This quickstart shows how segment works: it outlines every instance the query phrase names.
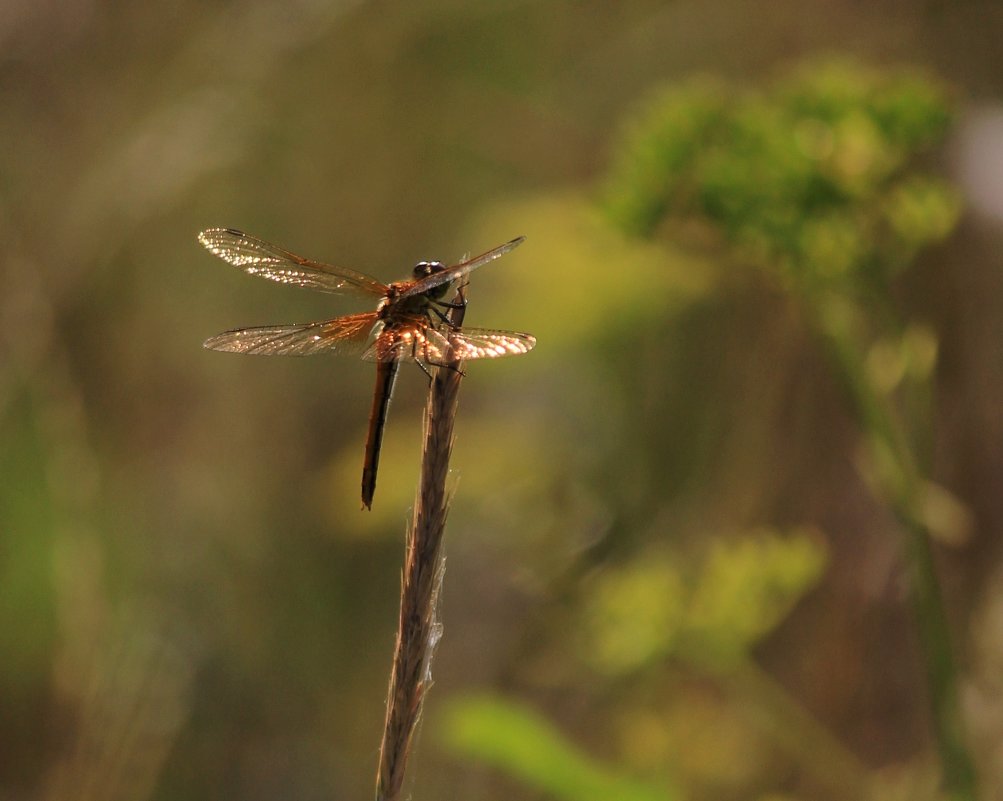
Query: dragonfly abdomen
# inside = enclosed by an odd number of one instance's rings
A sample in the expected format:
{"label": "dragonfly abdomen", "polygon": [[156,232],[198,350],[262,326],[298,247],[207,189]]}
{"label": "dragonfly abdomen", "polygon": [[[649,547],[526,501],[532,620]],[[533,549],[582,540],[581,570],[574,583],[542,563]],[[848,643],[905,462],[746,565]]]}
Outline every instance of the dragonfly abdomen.
{"label": "dragonfly abdomen", "polygon": [[376,483],[382,438],[389,406],[400,363],[395,359],[377,362],[377,376],[365,453],[362,480],[362,502],[367,509],[371,509]]}

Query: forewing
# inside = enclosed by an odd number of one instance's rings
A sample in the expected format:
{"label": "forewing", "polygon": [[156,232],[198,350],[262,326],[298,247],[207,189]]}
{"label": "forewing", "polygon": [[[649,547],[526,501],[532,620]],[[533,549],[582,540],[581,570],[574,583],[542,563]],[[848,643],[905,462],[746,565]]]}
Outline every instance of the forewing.
{"label": "forewing", "polygon": [[429,276],[418,281],[400,294],[400,298],[424,293],[439,285],[453,281],[477,268],[506,254],[518,246],[524,241],[526,237],[519,237],[489,251]]}
{"label": "forewing", "polygon": [[220,351],[261,355],[287,355],[304,356],[323,352],[358,353],[364,349],[377,319],[376,312],[344,316],[332,320],[301,324],[268,326],[237,329],[219,334],[205,341],[204,348]]}
{"label": "forewing", "polygon": [[387,286],[359,272],[306,259],[235,229],[223,228],[212,228],[201,232],[198,236],[198,241],[213,254],[251,275],[257,275],[276,282],[338,294],[352,292],[381,297],[387,292]]}
{"label": "forewing", "polygon": [[461,360],[488,358],[497,358],[502,356],[523,354],[532,350],[536,343],[536,338],[529,334],[515,332],[469,328],[465,328],[460,331],[447,333],[453,349],[454,357]]}

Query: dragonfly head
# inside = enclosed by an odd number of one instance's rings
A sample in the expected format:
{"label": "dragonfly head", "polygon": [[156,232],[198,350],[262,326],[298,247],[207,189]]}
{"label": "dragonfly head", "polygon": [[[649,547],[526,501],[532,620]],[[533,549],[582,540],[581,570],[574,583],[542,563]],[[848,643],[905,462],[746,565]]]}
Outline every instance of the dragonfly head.
{"label": "dragonfly head", "polygon": [[[413,270],[413,276],[415,280],[420,280],[429,276],[443,271],[447,268],[443,263],[436,261],[429,262],[423,261],[416,264]],[[434,299],[438,299],[444,296],[448,290],[449,286],[449,281],[428,291],[425,295]]]}
{"label": "dragonfly head", "polygon": [[417,263],[413,270],[413,276],[416,281],[438,272],[440,272],[446,267],[440,262],[436,261],[430,262],[423,261]]}

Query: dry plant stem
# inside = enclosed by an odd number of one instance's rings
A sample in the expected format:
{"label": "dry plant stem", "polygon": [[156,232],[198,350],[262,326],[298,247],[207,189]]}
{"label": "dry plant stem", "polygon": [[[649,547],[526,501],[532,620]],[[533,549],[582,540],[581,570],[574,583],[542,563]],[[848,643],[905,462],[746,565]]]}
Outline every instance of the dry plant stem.
{"label": "dry plant stem", "polygon": [[[459,362],[454,360],[436,369],[426,407],[424,430],[425,434],[420,480],[412,521],[407,537],[398,632],[387,700],[385,728],[380,750],[376,789],[376,801],[394,801],[400,797],[412,738],[421,713],[424,697],[431,684],[431,660],[440,629],[437,619],[437,603],[443,568],[441,545],[448,508],[446,482],[453,439],[453,429],[461,374]],[[451,319],[456,326],[462,322],[463,308],[453,309]]]}

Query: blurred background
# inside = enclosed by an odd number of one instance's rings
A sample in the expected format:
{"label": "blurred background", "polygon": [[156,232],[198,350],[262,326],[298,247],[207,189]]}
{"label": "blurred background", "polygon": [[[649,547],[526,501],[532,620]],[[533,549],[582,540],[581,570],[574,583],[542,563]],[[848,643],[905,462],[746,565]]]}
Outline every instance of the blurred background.
{"label": "blurred background", "polygon": [[439,651],[408,792],[419,799],[899,799],[1003,797],[1003,414],[1003,271],[1002,8],[979,2],[490,2],[36,2],[3,0],[0,20],[0,799],[351,799],[371,796],[396,622],[403,536],[417,478],[425,377],[404,370],[390,417],[373,512],[360,512],[359,479],[374,369],[359,359],[260,359],[203,351],[203,339],[233,326],[309,321],[365,309],[344,300],[250,279],[197,246],[198,230],[235,226],[301,254],[395,281],[421,259],[452,261],[525,234],[524,246],[473,275],[467,324],[532,332],[540,342],[529,356],[469,365],[460,400]]}

